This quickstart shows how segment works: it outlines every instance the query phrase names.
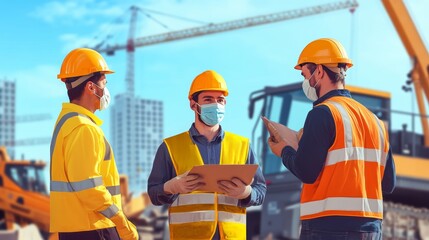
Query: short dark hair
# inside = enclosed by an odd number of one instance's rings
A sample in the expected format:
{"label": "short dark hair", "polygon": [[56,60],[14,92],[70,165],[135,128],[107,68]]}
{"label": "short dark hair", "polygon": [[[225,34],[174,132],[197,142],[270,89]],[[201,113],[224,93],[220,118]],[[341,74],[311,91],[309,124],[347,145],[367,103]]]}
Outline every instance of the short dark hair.
{"label": "short dark hair", "polygon": [[198,102],[198,99],[199,95],[203,92],[201,91],[197,92],[196,92],[191,96],[192,97],[190,98],[196,102]]}
{"label": "short dark hair", "polygon": [[[74,100],[79,100],[82,95],[87,82],[90,81],[96,84],[98,83],[102,75],[100,72],[96,72],[93,76],[83,82],[74,88],[68,89],[67,93],[70,101],[71,102]],[[77,76],[79,77],[66,78],[66,84],[69,83],[76,81],[77,79],[81,77],[82,76]]]}
{"label": "short dark hair", "polygon": [[[322,66],[324,70],[327,74],[332,83],[336,83],[340,81],[340,82],[344,84],[345,78],[346,63],[338,63],[338,65],[337,67],[341,69],[340,73],[336,73],[332,71],[327,67],[323,65]],[[311,74],[313,74],[316,69],[317,65],[313,63],[304,63],[308,65],[308,68]]]}

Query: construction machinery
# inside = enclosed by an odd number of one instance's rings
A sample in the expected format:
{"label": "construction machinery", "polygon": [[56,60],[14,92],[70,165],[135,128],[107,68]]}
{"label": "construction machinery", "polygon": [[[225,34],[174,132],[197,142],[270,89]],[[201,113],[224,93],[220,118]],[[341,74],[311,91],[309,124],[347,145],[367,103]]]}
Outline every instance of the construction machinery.
{"label": "construction machinery", "polygon": [[[391,109],[391,96],[388,92],[357,87],[345,86],[351,91],[353,98],[365,105],[388,126],[390,143],[396,165],[397,183],[395,191],[390,195],[385,195],[383,231],[384,239],[427,239],[429,235],[429,177],[427,173],[429,169],[429,131],[428,118],[425,107],[429,98],[429,54],[403,2],[398,0],[382,0],[385,7],[404,45],[414,64],[409,74],[410,80],[406,83],[413,86],[416,97],[420,114],[398,111]],[[253,221],[260,224],[260,238],[283,239],[295,239],[299,238],[300,216],[299,207],[301,187],[301,182],[289,171],[285,168],[280,160],[271,151],[267,143],[268,133],[258,116],[266,116],[270,119],[297,130],[303,127],[306,116],[312,107],[312,102],[306,98],[302,91],[301,82],[277,87],[266,87],[250,94],[249,117],[257,117],[252,136],[253,143],[257,143],[257,153],[262,161],[264,175],[267,181],[267,194],[260,215],[260,220],[251,219],[250,225]],[[414,125],[415,117],[422,122],[423,134],[416,133]],[[411,90],[411,86],[404,86],[403,90]],[[400,121],[402,128],[394,129]],[[256,107],[260,109],[259,113],[255,114]]]}
{"label": "construction machinery", "polygon": [[46,238],[49,234],[49,219],[50,215],[48,191],[45,183],[44,174],[45,163],[40,161],[28,161],[24,160],[16,161],[11,160],[8,155],[5,147],[0,147],[0,230],[9,230],[14,229],[14,223],[23,226],[33,223],[37,225],[41,232]]}

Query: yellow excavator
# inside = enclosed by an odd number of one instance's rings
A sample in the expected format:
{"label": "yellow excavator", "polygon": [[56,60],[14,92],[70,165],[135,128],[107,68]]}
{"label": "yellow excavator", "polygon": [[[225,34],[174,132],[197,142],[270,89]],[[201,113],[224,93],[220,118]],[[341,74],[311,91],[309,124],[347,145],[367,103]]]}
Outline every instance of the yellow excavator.
{"label": "yellow excavator", "polygon": [[[427,239],[429,235],[429,132],[428,116],[425,108],[429,98],[429,54],[402,0],[381,0],[393,23],[409,55],[414,62],[413,67],[408,75],[410,79],[406,84],[413,86],[418,105],[419,113],[409,113],[402,111],[396,111],[391,108],[391,93],[359,87],[345,86],[351,91],[353,98],[364,104],[388,125],[389,137],[395,160],[397,176],[397,185],[393,194],[385,196],[383,231],[384,239]],[[252,213],[261,215],[248,216],[248,236],[259,235],[261,239],[267,238],[276,239],[297,239],[299,235],[299,207],[301,183],[292,173],[288,171],[267,146],[268,133],[259,116],[266,116],[270,119],[296,130],[302,128],[306,116],[313,104],[306,98],[302,91],[301,82],[277,87],[266,87],[261,90],[251,93],[249,105],[249,117],[258,116],[252,133],[252,141],[256,146],[258,156],[261,160],[265,177],[267,181],[267,194],[261,211]],[[414,119],[421,121],[423,133],[416,133],[414,123]],[[405,90],[410,90],[412,86],[404,86]],[[260,109],[259,114],[254,114],[256,108]],[[394,129],[399,125],[400,129]]]}
{"label": "yellow excavator", "polygon": [[44,177],[44,173],[45,163],[40,161],[27,161],[23,160],[17,161],[12,161],[8,155],[5,147],[0,147],[0,230],[10,230],[14,229],[14,223],[20,226],[24,226],[32,223],[36,224],[43,236],[47,237],[49,234],[49,216],[50,212],[49,205],[49,198]]}

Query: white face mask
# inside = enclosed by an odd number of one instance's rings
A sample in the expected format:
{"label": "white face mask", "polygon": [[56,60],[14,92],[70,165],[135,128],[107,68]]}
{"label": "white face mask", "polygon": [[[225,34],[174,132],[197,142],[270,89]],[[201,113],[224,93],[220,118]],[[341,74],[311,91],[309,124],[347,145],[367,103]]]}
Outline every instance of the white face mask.
{"label": "white face mask", "polygon": [[[110,101],[110,93],[106,86],[105,88],[104,86],[103,91],[103,96],[100,96],[95,93],[96,96],[100,98],[100,108],[99,106],[100,111],[108,108]],[[96,86],[101,89],[97,84],[93,84]]]}
{"label": "white face mask", "polygon": [[302,87],[303,91],[308,99],[314,102],[315,101],[318,99],[317,93],[315,88],[319,82],[321,80],[319,79],[313,87],[310,84],[310,80],[316,72],[318,70],[316,69],[311,76],[307,79],[307,78],[303,80]]}

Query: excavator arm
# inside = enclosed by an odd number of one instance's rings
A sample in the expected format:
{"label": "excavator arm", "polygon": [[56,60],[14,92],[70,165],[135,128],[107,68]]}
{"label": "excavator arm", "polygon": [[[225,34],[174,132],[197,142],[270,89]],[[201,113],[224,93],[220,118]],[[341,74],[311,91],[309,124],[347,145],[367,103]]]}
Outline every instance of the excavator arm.
{"label": "excavator arm", "polygon": [[407,52],[414,62],[410,77],[413,82],[419,109],[421,122],[424,135],[424,143],[426,147],[429,147],[429,127],[424,96],[426,97],[426,103],[429,99],[429,55],[425,45],[403,1],[404,0],[382,0],[383,4],[393,23],[405,47]]}

